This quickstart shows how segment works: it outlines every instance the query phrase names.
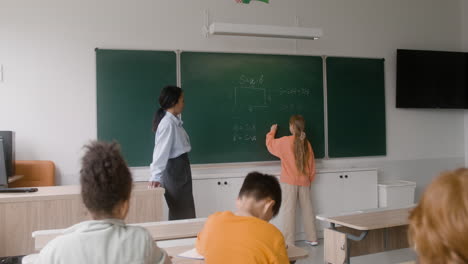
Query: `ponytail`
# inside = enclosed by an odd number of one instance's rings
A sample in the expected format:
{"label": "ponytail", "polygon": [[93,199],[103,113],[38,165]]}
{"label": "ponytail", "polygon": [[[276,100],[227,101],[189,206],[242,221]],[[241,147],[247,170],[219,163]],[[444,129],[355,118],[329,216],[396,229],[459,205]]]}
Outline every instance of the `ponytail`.
{"label": "ponytail", "polygon": [[160,122],[164,116],[165,116],[166,112],[163,108],[160,108],[155,112],[153,120],[152,130],[154,133],[156,132]]}
{"label": "ponytail", "polygon": [[176,86],[165,86],[161,91],[158,102],[159,102],[160,107],[155,113],[153,120],[152,126],[152,130],[154,133],[156,132],[160,122],[166,114],[166,110],[174,106],[178,103],[179,99],[182,95],[182,89]]}
{"label": "ponytail", "polygon": [[305,130],[305,122],[303,117],[299,115],[293,115],[290,119],[290,123],[293,127],[294,133],[294,144],[293,148],[295,159],[295,163],[298,170],[303,176],[307,175],[310,170],[309,166],[310,150],[308,146],[309,143],[306,137]]}

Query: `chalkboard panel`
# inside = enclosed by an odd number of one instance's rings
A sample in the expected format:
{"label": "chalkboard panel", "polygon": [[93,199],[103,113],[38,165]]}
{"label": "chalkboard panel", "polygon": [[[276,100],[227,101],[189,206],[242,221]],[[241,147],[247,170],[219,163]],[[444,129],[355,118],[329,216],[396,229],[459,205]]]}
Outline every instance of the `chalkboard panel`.
{"label": "chalkboard panel", "polygon": [[327,77],[327,89],[329,152],[329,157],[347,157],[370,156],[386,155],[386,131],[384,59],[341,58],[337,57],[326,57]]}
{"label": "chalkboard panel", "polygon": [[182,117],[187,131],[191,139],[192,149],[190,155],[192,163],[240,162],[272,160],[276,158],[268,153],[265,146],[265,136],[274,122],[279,125],[278,136],[288,135],[288,119],[293,114],[301,114],[306,118],[307,135],[313,146],[316,157],[324,157],[324,119],[322,58],[313,56],[295,56],[221,53],[181,52],[181,78],[185,96],[186,106]]}
{"label": "chalkboard panel", "polygon": [[147,166],[151,163],[154,144],[154,134],[151,130],[153,114],[158,107],[158,99],[160,91],[165,85],[176,85],[176,52],[167,51],[107,50],[99,49],[96,51],[97,83],[97,119],[98,139],[107,141],[116,140],[121,144],[123,155],[130,166]]}

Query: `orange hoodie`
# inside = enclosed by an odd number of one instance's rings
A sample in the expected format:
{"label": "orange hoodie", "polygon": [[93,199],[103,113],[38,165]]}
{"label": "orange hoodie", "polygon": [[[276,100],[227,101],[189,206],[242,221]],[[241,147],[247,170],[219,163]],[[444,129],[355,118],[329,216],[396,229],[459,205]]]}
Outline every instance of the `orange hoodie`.
{"label": "orange hoodie", "polygon": [[266,136],[266,145],[269,152],[274,155],[281,159],[281,171],[280,182],[281,182],[293,185],[306,186],[310,186],[310,183],[314,180],[315,176],[315,166],[314,155],[313,150],[309,142],[308,144],[309,148],[311,154],[309,160],[309,166],[310,170],[308,175],[302,175],[298,170],[295,163],[294,149],[294,136],[286,136],[276,139],[274,138],[277,131],[270,131]]}

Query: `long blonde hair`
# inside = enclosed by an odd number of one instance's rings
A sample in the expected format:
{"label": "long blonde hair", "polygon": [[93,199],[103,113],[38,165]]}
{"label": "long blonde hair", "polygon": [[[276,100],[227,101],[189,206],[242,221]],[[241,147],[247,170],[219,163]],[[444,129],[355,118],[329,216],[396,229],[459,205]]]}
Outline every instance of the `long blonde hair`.
{"label": "long blonde hair", "polygon": [[411,213],[409,219],[409,239],[411,244],[416,250],[419,256],[420,263],[429,264],[435,263],[454,264],[459,264],[468,263],[468,169],[460,169],[453,171],[449,171],[441,174],[437,179],[432,182],[424,193],[418,205]]}
{"label": "long blonde hair", "polygon": [[293,148],[295,159],[296,166],[299,172],[303,175],[307,175],[310,169],[308,162],[311,154],[308,145],[308,141],[305,135],[305,122],[304,118],[300,115],[294,115],[290,117],[289,123],[293,129],[294,140],[294,144]]}

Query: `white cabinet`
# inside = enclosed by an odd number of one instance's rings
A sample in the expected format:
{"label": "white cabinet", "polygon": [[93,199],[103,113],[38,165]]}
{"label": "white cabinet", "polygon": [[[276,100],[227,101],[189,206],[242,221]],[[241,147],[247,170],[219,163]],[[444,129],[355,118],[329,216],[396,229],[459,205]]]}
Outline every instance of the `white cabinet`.
{"label": "white cabinet", "polygon": [[360,171],[358,172],[352,172],[344,174],[343,183],[343,190],[342,194],[343,200],[343,211],[351,210],[350,211],[355,210],[377,208],[378,206],[378,186],[377,171]]}
{"label": "white cabinet", "polygon": [[196,215],[198,217],[206,217],[215,212],[220,211],[227,211],[225,210],[235,211],[236,209],[235,205],[237,197],[243,182],[244,178],[219,178],[215,179],[199,179],[193,180],[193,194],[195,203]]}
{"label": "white cabinet", "polygon": [[[378,208],[378,200],[377,169],[352,169],[350,170],[334,170],[322,171],[317,174],[311,188],[311,199],[313,203],[316,214],[338,213],[363,209]],[[220,178],[196,179],[193,180],[193,192],[197,217],[206,217],[215,212],[228,210],[235,211],[235,202],[245,177],[218,177]],[[303,233],[301,213],[299,207],[296,211],[296,232],[299,234]],[[281,229],[282,223],[281,217],[276,217],[271,222]],[[317,228],[321,229],[321,223],[317,220]]]}
{"label": "white cabinet", "polygon": [[315,210],[317,214],[332,213],[363,209],[378,208],[377,192],[377,170],[361,170],[359,171],[352,171],[330,172],[321,173],[317,174],[316,179],[312,184],[311,198],[315,206]]}
{"label": "white cabinet", "polygon": [[[377,180],[378,182],[377,170],[372,170],[347,171],[329,172],[323,172],[316,175],[316,180],[312,183],[311,192],[311,197],[314,207],[316,215],[323,214],[335,214],[348,211],[353,211],[363,209],[378,208]],[[316,221],[317,227],[320,231],[327,226],[323,221]],[[298,227],[297,233],[302,233],[302,223]],[[300,222],[302,219],[296,219]]]}

